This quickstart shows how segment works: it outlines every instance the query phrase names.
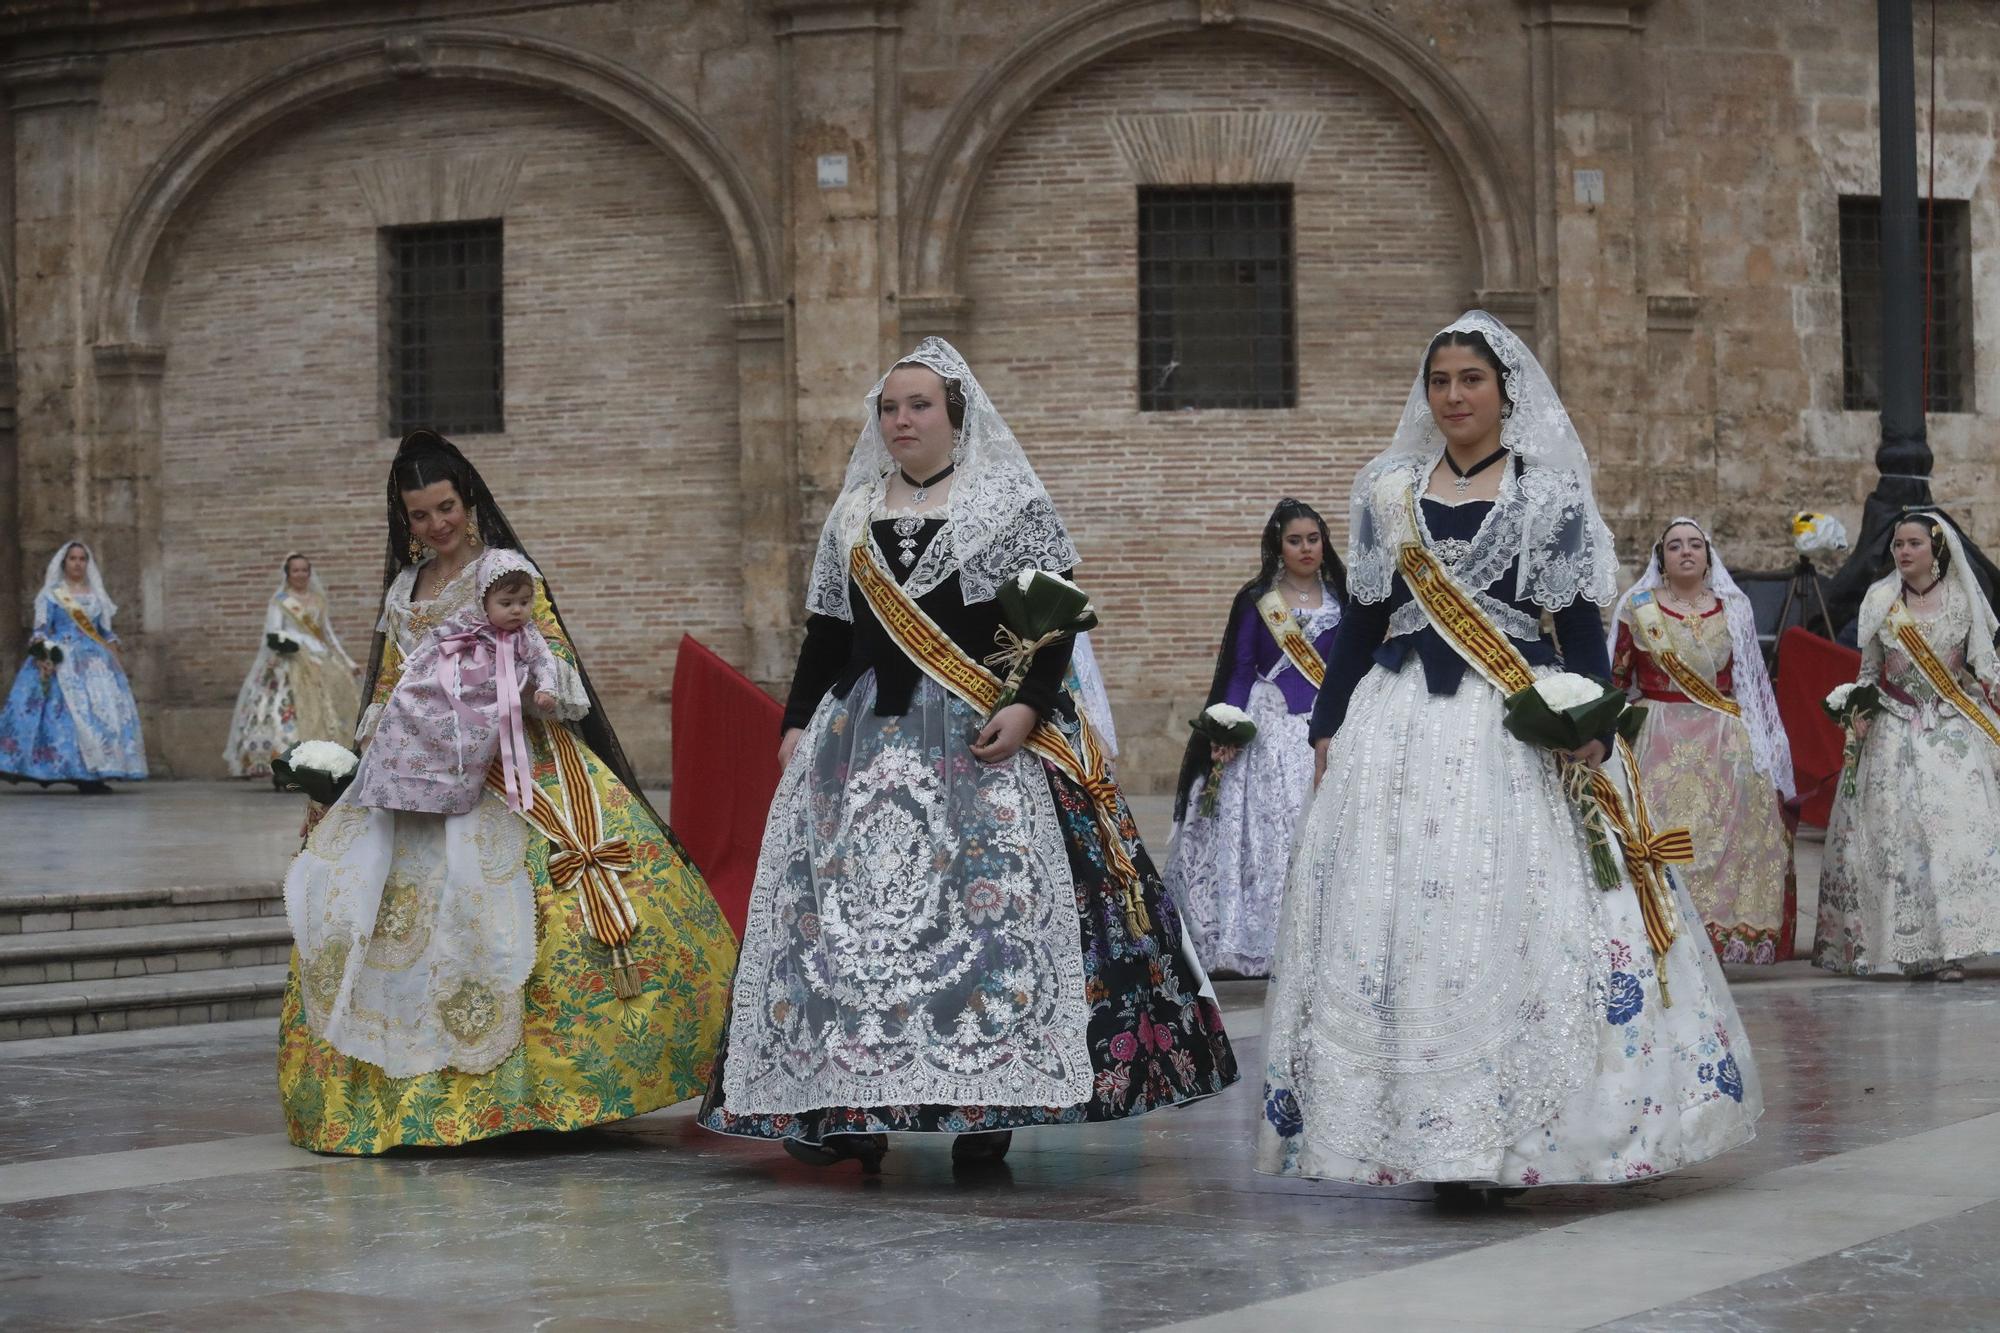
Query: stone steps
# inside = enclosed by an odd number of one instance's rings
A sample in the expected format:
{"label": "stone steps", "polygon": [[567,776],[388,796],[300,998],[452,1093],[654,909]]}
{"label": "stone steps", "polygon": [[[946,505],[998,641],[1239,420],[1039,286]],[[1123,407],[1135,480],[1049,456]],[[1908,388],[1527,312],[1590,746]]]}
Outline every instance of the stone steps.
{"label": "stone steps", "polygon": [[178,924],[132,926],[0,936],[0,987],[53,982],[82,981],[252,966],[287,962],[292,938],[284,916],[260,916]]}
{"label": "stone steps", "polygon": [[247,916],[283,917],[283,901],[276,884],[264,884],[81,891],[9,891],[0,897],[0,936],[235,919]]}
{"label": "stone steps", "polygon": [[274,1016],[279,1012],[289,967],[278,963],[79,982],[54,982],[0,986],[0,1040],[69,1035]]}
{"label": "stone steps", "polygon": [[277,1013],[286,978],[291,936],[275,884],[12,892],[0,897],[0,1041],[262,1017]]}

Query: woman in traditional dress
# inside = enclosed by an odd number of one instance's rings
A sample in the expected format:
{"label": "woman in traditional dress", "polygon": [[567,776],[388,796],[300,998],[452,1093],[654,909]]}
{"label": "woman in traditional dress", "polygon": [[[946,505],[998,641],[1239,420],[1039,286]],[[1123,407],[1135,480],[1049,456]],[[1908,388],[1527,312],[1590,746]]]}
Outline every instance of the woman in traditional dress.
{"label": "woman in traditional dress", "polygon": [[1096,740],[1060,687],[1069,654],[1066,640],[1040,649],[1014,703],[997,709],[1000,679],[982,665],[1003,626],[995,589],[1027,569],[1065,575],[1078,561],[1072,541],[1020,446],[956,350],[932,337],[874,386],[843,490],[827,519],[809,580],[807,632],[786,711],[781,780],[768,817],[734,989],[728,1038],[700,1123],[725,1134],[780,1139],[795,1158],[820,1165],[851,1157],[875,1171],[892,1132],[953,1133],[958,1162],[998,1161],[1016,1127],[1114,1119],[1218,1093],[1237,1076],[1219,1013]]}
{"label": "woman in traditional dress", "polygon": [[[1267,976],[1297,822],[1311,793],[1314,758],[1307,725],[1339,618],[1346,577],[1321,515],[1300,500],[1285,498],[1275,508],[1262,532],[1260,571],[1234,597],[1205,707],[1225,703],[1248,713],[1258,730],[1246,747],[1215,747],[1197,731],[1188,742],[1176,792],[1176,830],[1163,875],[1170,894],[1186,915],[1199,958],[1219,975]],[[1212,816],[1200,810],[1215,758],[1224,762]]]}
{"label": "woman in traditional dress", "polygon": [[1791,835],[1782,810],[1795,791],[1788,743],[1763,661],[1752,605],[1731,577],[1704,529],[1693,519],[1678,516],[1662,532],[1644,577],[1620,599],[1612,645],[1612,679],[1646,706],[1646,721],[1635,746],[1647,796],[1663,823],[1691,828],[1696,860],[1675,871],[1700,911],[1713,946],[1724,963],[1772,963],[1792,957],[1796,907]]}
{"label": "woman in traditional dress", "polygon": [[[1351,513],[1348,604],[1311,727],[1325,761],[1288,884],[1266,1017],[1268,1051],[1255,1161],[1260,1171],[1383,1185],[1433,1181],[1443,1199],[1481,1188],[1624,1181],[1685,1167],[1749,1140],[1762,1105],[1741,1023],[1689,897],[1663,871],[1686,837],[1649,819],[1628,747],[1606,736],[1561,759],[1504,730],[1502,700],[1555,670],[1609,677],[1600,610],[1616,593],[1613,541],[1596,509],[1584,447],[1544,371],[1520,339],[1488,313],[1468,312],[1430,342],[1391,445],[1358,476]],[[1590,792],[1624,862],[1595,875],[1589,837],[1565,779]],[[1542,636],[1541,614],[1552,614],[1557,643]]]}
{"label": "woman in traditional dress", "polygon": [[[297,945],[281,1018],[279,1088],[292,1142],[324,1153],[371,1154],[406,1145],[450,1145],[522,1130],[571,1130],[637,1115],[684,1099],[704,1088],[723,1022],[735,941],[700,875],[642,794],[540,571],[535,570],[533,620],[558,660],[552,717],[524,705],[533,780],[523,814],[508,807],[495,772],[475,809],[457,816],[365,809],[344,796],[317,822],[285,879],[286,907]],[[404,439],[389,473],[386,590],[370,661],[360,743],[366,747],[406,660],[440,623],[475,604],[486,581],[484,551],[526,552],[479,474],[451,443],[426,430]],[[453,762],[449,743],[407,761]]]}
{"label": "woman in traditional dress", "polygon": [[280,583],[269,599],[260,646],[238,695],[224,756],[231,776],[257,777],[270,775],[272,761],[303,741],[320,740],[344,743],[351,739],[359,711],[358,669],[333,631],[326,595],[310,559],[296,551],[285,558]]}
{"label": "woman in traditional dress", "polygon": [[66,543],[51,556],[36,602],[29,650],[0,713],[0,777],[12,782],[73,783],[82,794],[108,794],[107,779],[142,781],[148,773],[137,708],[112,627],[117,608],[106,593],[100,569],[89,547],[80,540]]}
{"label": "woman in traditional dress", "polygon": [[1878,688],[1881,712],[1856,724],[1860,752],[1836,795],[1829,824],[1812,962],[1830,971],[1859,974],[1882,972],[1960,982],[1968,958],[2000,952],[2000,718],[1993,705],[2000,692],[2000,657],[1995,650],[1996,619],[1950,520],[1931,510],[1901,515],[1892,529],[1890,552],[1896,568],[1866,592],[1859,615],[1860,683]]}

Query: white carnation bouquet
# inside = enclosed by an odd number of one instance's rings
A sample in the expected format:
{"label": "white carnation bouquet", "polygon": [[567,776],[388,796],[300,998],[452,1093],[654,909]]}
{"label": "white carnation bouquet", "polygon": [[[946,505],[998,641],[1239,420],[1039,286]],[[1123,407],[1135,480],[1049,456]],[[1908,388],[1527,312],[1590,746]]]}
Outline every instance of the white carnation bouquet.
{"label": "white carnation bouquet", "polygon": [[[1631,707],[1624,692],[1580,674],[1558,671],[1507,697],[1503,705],[1503,725],[1510,734],[1531,745],[1560,753],[1573,751],[1613,731],[1632,741],[1644,720],[1644,709]],[[1564,758],[1566,787],[1588,830],[1593,867],[1600,887],[1613,888],[1618,882],[1618,866],[1600,810],[1584,795],[1585,766]]]}
{"label": "white carnation bouquet", "polygon": [[1242,747],[1255,738],[1258,728],[1247,712],[1227,703],[1218,703],[1210,706],[1190,722],[1191,730],[1211,743],[1211,758],[1206,783],[1197,811],[1204,818],[1214,818],[1218,809],[1218,793],[1224,765],[1221,759],[1213,754],[1213,747],[1220,745]]}
{"label": "white carnation bouquet", "polygon": [[1822,708],[1832,720],[1844,729],[1842,765],[1841,794],[1850,798],[1856,794],[1856,770],[1860,747],[1857,722],[1883,711],[1878,686],[1850,682],[1835,687],[1822,701]]}
{"label": "white carnation bouquet", "polygon": [[273,774],[282,789],[300,791],[324,807],[334,804],[351,783],[359,763],[358,755],[338,743],[327,741],[307,741],[294,746],[286,755],[272,761]]}

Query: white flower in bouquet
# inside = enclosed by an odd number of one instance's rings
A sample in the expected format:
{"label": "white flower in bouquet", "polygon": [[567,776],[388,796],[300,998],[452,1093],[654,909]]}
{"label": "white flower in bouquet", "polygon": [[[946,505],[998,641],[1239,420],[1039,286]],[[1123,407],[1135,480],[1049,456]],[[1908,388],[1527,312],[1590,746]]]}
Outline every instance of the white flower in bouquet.
{"label": "white flower in bouquet", "polygon": [[1581,675],[1566,672],[1552,674],[1536,681],[1533,688],[1551,710],[1559,712],[1596,701],[1605,694],[1605,687],[1597,682]]}
{"label": "white flower in bouquet", "polygon": [[1824,703],[1827,710],[1837,714],[1845,711],[1851,695],[1856,687],[1856,682],[1849,682],[1835,687],[1825,698]]}
{"label": "white flower in bouquet", "polygon": [[1233,729],[1251,721],[1250,715],[1240,708],[1224,703],[1217,703],[1204,709],[1204,716],[1221,727]]}
{"label": "white flower in bouquet", "polygon": [[354,753],[336,742],[326,741],[307,741],[296,746],[287,757],[287,761],[294,770],[305,768],[325,773],[336,780],[346,777],[357,768],[359,760]]}

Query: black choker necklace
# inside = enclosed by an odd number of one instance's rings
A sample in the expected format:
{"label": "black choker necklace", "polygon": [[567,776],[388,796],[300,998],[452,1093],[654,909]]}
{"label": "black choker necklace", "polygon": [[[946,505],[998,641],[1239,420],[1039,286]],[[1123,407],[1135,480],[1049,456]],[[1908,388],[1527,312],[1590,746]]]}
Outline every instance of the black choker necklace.
{"label": "black choker necklace", "polygon": [[1916,589],[1905,579],[1904,586],[1906,594],[1917,597],[1927,596],[1942,584],[1942,575],[1932,582],[1930,586],[1921,590]]}
{"label": "black choker necklace", "polygon": [[1451,471],[1456,475],[1453,485],[1456,490],[1462,492],[1469,489],[1471,478],[1492,465],[1507,453],[1506,447],[1502,446],[1467,469],[1461,469],[1447,448],[1443,456]]}
{"label": "black choker necklace", "polygon": [[898,472],[903,481],[914,489],[911,499],[912,504],[922,504],[926,499],[930,487],[944,480],[953,474],[956,466],[954,462],[926,480],[920,482],[913,478],[904,470],[899,467]]}

